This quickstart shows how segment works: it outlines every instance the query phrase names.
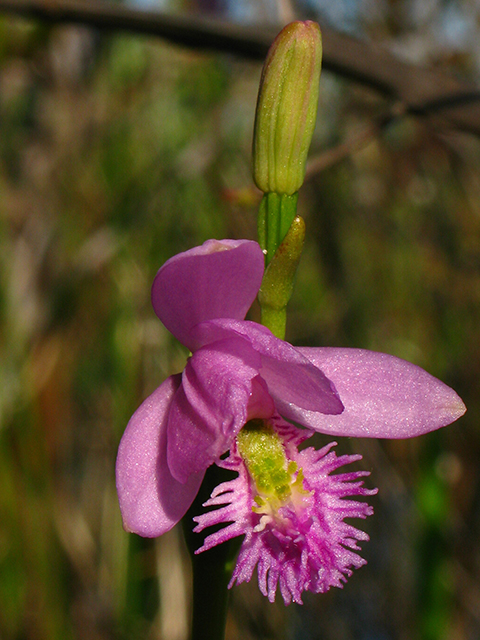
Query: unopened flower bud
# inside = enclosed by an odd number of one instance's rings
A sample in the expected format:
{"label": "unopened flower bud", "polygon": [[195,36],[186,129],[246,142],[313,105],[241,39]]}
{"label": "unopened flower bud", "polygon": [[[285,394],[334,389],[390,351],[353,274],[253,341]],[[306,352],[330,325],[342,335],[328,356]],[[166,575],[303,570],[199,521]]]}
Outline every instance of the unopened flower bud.
{"label": "unopened flower bud", "polygon": [[321,36],[318,24],[311,21],[290,23],[277,36],[270,49],[263,69],[257,104],[253,149],[254,180],[257,186],[265,193],[272,192],[291,195],[297,192],[304,180],[306,159],[315,125],[317,108],[322,51]]}
{"label": "unopened flower bud", "polygon": [[269,307],[276,310],[280,310],[286,307],[292,295],[295,275],[302,253],[305,236],[305,222],[300,216],[296,216],[288,232],[265,271],[261,287],[258,296],[259,301],[262,307]]}
{"label": "unopened flower bud", "polygon": [[296,216],[293,221],[283,241],[278,248],[273,258],[266,268],[260,290],[258,294],[258,299],[261,307],[262,323],[270,329],[274,335],[282,339],[285,337],[286,317],[286,307],[292,294],[297,267],[301,257],[305,236],[305,224],[301,216]]}

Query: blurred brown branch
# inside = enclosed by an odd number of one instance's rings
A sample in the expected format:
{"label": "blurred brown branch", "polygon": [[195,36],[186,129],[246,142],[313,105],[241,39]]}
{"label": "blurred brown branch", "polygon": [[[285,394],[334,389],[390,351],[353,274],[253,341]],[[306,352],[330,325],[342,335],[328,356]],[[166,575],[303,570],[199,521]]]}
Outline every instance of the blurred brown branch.
{"label": "blurred brown branch", "polygon": [[374,119],[362,130],[358,134],[353,135],[343,142],[331,148],[326,150],[317,156],[309,159],[307,165],[305,179],[309,180],[319,173],[342,160],[348,156],[353,152],[361,149],[368,144],[376,137],[393,121],[405,115],[406,109],[404,103],[397,103],[385,113]]}
{"label": "blurred brown branch", "polygon": [[[374,88],[392,98],[393,102],[403,104],[405,113],[441,116],[443,123],[447,122],[460,129],[480,135],[480,91],[475,85],[458,80],[448,75],[403,62],[377,45],[341,34],[323,25],[324,68],[347,78]],[[8,12],[54,22],[84,23],[100,29],[116,29],[157,36],[187,47],[218,51],[239,55],[246,58],[263,60],[277,30],[257,27],[247,27],[193,17],[167,15],[157,12],[131,9],[105,0],[0,0],[0,11]]]}

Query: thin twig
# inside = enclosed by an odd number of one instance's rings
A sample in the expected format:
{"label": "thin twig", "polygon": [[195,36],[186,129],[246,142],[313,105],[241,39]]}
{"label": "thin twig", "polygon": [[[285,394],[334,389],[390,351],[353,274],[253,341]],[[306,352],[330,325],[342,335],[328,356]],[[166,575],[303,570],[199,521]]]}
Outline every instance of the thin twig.
{"label": "thin twig", "polygon": [[465,94],[460,94],[446,98],[441,101],[426,105],[421,108],[408,108],[402,103],[397,103],[385,113],[377,117],[360,131],[352,135],[345,141],[333,147],[310,159],[307,164],[305,178],[306,182],[311,179],[317,174],[336,164],[353,153],[363,148],[376,138],[394,121],[408,114],[425,115],[437,111],[441,111],[442,105],[455,106],[465,103],[476,102],[480,103],[480,92]]}
{"label": "thin twig", "polygon": [[386,113],[377,118],[371,123],[367,125],[359,132],[351,136],[344,142],[323,152],[319,155],[309,160],[307,165],[305,178],[306,182],[319,173],[349,156],[352,152],[360,150],[380,134],[392,121],[405,115],[406,113],[405,104],[397,103]]}

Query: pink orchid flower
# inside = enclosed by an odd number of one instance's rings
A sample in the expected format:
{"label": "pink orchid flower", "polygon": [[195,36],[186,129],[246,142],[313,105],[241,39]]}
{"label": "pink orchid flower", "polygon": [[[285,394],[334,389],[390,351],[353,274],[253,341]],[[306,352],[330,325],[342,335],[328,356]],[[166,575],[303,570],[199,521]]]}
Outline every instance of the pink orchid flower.
{"label": "pink orchid flower", "polygon": [[[329,475],[340,466],[358,460],[360,456],[336,456],[330,445],[319,452],[311,448],[299,451],[297,445],[314,431],[339,436],[405,438],[420,435],[451,423],[465,412],[464,404],[452,389],[415,365],[390,355],[358,349],[336,348],[297,348],[275,337],[267,328],[244,319],[261,286],[265,259],[258,243],[245,240],[210,240],[200,246],[173,257],[162,266],[153,282],[152,299],[154,310],[167,329],[192,352],[183,373],[169,377],[134,413],[120,443],[116,469],[118,494],[125,530],[147,537],[158,537],[178,523],[193,502],[207,469],[212,463],[238,471],[238,478],[217,488],[206,505],[225,505],[197,518],[196,532],[214,524],[227,524],[222,530],[207,537],[201,552],[236,535],[246,535],[231,582],[249,580],[257,565],[261,591],[273,601],[278,584],[285,601],[301,602],[302,590],[319,592],[340,584],[363,560],[353,551],[359,549],[355,541],[368,539],[367,535],[342,521],[346,517],[365,517],[373,512],[365,503],[343,499],[348,495],[370,495],[376,491],[364,488],[359,478],[369,473],[359,472]],[[258,425],[280,467],[281,481],[256,469],[255,456],[243,451],[239,434],[248,432],[244,425]],[[308,429],[302,430],[284,421],[291,420]]]}

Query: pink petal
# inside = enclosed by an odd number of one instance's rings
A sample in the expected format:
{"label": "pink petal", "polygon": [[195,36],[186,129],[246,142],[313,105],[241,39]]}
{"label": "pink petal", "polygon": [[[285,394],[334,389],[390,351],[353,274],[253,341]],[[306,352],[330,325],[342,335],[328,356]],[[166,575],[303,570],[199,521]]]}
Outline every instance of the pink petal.
{"label": "pink petal", "polygon": [[234,336],[197,350],[189,360],[182,376],[182,383],[177,392],[171,406],[168,422],[168,464],[174,476],[180,481],[184,481],[193,473],[203,471],[215,461],[228,449],[233,439],[246,422],[249,415],[249,405],[251,398],[258,404],[257,392],[253,395],[253,379],[257,376],[261,362],[259,356],[244,339]]}
{"label": "pink petal", "polygon": [[200,323],[191,331],[199,344],[207,344],[232,335],[244,336],[256,352],[260,354],[262,363],[260,373],[267,384],[269,392],[275,401],[294,405],[301,409],[329,414],[340,414],[343,410],[343,406],[335,387],[318,366],[313,366],[311,362],[300,350],[274,336],[267,328],[254,322],[222,319]]}
{"label": "pink petal", "polygon": [[166,447],[168,411],[175,393],[180,383],[180,376],[171,376],[153,394],[148,397],[134,414],[128,424],[119,446],[116,467],[117,488],[124,527],[128,531],[147,537],[159,536],[172,528],[183,516],[188,509],[197,493],[204,474],[198,473],[190,476],[184,485],[174,479],[169,470],[167,463]]}
{"label": "pink petal", "polygon": [[161,267],[156,276],[152,288],[152,302],[155,312],[166,327],[182,343],[192,351],[197,347],[190,335],[191,328],[201,321],[219,318],[243,319],[255,298],[260,287],[264,269],[264,256],[260,247],[256,242],[244,240],[208,240],[203,245],[172,257]]}
{"label": "pink petal", "polygon": [[252,391],[248,403],[247,421],[253,419],[267,419],[272,417],[276,411],[274,402],[268,391],[268,388],[264,380],[259,376],[252,379]]}
{"label": "pink petal", "polygon": [[314,412],[302,410],[284,402],[277,402],[278,409],[284,417],[323,433],[344,436],[390,438],[407,438],[423,434],[447,425],[459,418],[466,410],[462,401],[452,389],[419,367],[396,357],[367,350],[342,348],[298,348],[307,357],[333,381],[345,407],[344,412],[339,415],[329,416]]}

